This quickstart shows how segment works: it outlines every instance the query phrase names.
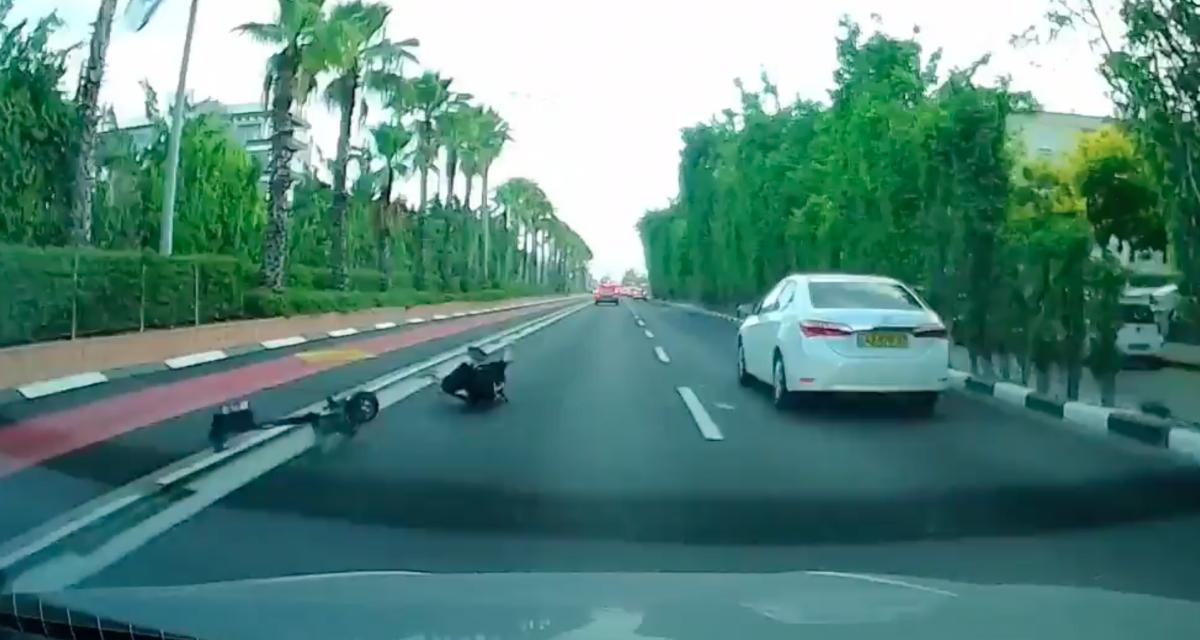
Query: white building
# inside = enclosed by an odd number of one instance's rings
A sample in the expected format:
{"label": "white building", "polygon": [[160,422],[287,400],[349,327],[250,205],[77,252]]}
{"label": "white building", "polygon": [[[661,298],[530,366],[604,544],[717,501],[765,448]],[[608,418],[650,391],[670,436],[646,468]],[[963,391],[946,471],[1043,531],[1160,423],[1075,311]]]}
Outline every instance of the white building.
{"label": "white building", "polygon": [[[227,105],[211,99],[192,105],[189,114],[215,114],[228,124],[233,138],[245,148],[247,152],[259,162],[264,172],[261,182],[266,183],[268,179],[267,170],[270,158],[271,138],[271,129],[270,111],[260,103],[251,103]],[[302,117],[293,114],[293,136],[295,153],[292,158],[292,171],[299,174],[312,164],[312,147],[308,122]],[[130,137],[136,147],[143,148],[151,144],[156,134],[154,123],[144,120],[115,130]]]}
{"label": "white building", "polygon": [[1030,157],[1052,160],[1063,158],[1076,146],[1078,139],[1082,134],[1095,131],[1104,126],[1116,122],[1113,118],[1066,113],[1050,112],[1024,112],[1010,114],[1007,120],[1008,133],[1016,138]]}
{"label": "white building", "polygon": [[[1008,133],[1018,141],[1028,156],[1053,161],[1062,160],[1074,149],[1080,136],[1116,122],[1115,118],[1067,113],[1049,112],[1024,112],[1010,114],[1007,121]],[[1112,239],[1109,249],[1130,269],[1139,273],[1165,275],[1173,272],[1161,251],[1141,252],[1136,255],[1127,244]]]}

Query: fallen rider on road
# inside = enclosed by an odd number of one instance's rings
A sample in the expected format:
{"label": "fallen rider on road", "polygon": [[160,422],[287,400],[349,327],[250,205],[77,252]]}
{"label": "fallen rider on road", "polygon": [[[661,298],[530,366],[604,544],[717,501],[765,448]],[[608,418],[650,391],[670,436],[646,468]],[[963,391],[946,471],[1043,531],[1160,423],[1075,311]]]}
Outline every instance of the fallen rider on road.
{"label": "fallen rider on road", "polygon": [[467,349],[468,360],[462,363],[441,380],[441,389],[446,393],[462,400],[471,405],[487,402],[508,401],[505,391],[506,370],[512,359],[510,349],[506,348],[489,354],[479,347],[472,346]]}

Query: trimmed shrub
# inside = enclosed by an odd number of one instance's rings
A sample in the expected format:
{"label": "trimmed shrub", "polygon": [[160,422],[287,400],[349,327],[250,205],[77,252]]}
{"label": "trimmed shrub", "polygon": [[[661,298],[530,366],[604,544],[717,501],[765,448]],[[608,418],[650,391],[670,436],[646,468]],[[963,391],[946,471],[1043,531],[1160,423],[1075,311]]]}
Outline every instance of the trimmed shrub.
{"label": "trimmed shrub", "polygon": [[295,265],[289,272],[291,288],[282,293],[253,288],[257,282],[257,266],[230,256],[200,255],[161,257],[157,254],[54,247],[41,248],[0,244],[0,346],[66,338],[78,336],[111,334],[148,328],[166,328],[244,318],[353,311],[377,307],[404,307],[458,300],[489,301],[538,293],[535,289],[526,287],[448,293],[402,289],[382,290],[384,279],[382,273],[363,269],[351,271],[351,291],[322,290],[320,286],[329,284],[329,270]]}

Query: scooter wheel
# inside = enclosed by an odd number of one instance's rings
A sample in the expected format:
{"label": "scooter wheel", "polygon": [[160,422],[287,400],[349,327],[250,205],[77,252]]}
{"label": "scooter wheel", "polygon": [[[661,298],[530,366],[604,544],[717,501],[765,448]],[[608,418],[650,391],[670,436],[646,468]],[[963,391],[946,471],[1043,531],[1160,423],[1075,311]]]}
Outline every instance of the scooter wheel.
{"label": "scooter wheel", "polygon": [[351,425],[356,426],[369,422],[377,416],[380,408],[377,396],[371,392],[361,391],[352,395],[346,402],[344,411],[347,422]]}

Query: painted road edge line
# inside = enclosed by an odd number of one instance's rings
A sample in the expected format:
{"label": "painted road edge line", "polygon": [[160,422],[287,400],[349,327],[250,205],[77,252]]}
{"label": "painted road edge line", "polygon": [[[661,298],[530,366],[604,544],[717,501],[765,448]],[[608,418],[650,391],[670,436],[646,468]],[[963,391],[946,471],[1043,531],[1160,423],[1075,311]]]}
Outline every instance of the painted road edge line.
{"label": "painted road edge line", "polygon": [[89,386],[105,382],[109,379],[102,372],[95,371],[80,373],[41,381],[30,383],[17,387],[17,391],[26,399],[32,399],[68,390]]}
{"label": "painted road edge line", "polygon": [[662,347],[656,345],[654,348],[655,353],[659,361],[665,364],[669,364],[671,360],[665,351]]}
{"label": "painted road edge line", "polygon": [[725,440],[722,433],[692,389],[688,387],[677,387],[677,391],[692,417],[703,438],[709,441],[718,441]]}
{"label": "painted road edge line", "polygon": [[[177,369],[239,356],[258,351],[255,344],[266,351],[324,339],[331,334],[317,333],[310,336],[290,336],[229,347],[222,351],[209,351],[174,357],[164,361],[157,361],[97,371],[83,372],[46,380],[36,381],[10,388],[0,388],[0,404],[33,400],[44,396],[139,375],[160,372],[162,367]],[[479,313],[492,313],[568,302],[585,296],[580,294],[489,308]],[[405,324],[418,324],[432,321],[424,318],[405,319]],[[432,320],[449,319],[447,315],[437,315]],[[366,331],[371,329],[355,330]]]}
{"label": "painted road edge line", "polygon": [[221,360],[227,357],[226,353],[221,350],[210,350],[167,359],[163,361],[164,365],[171,369],[178,369]]}
{"label": "painted road edge line", "polygon": [[308,341],[306,337],[299,335],[267,340],[260,343],[263,348],[269,350],[302,344]]}
{"label": "painted road edge line", "polygon": [[[186,482],[194,493],[113,534],[88,556],[71,556],[64,571],[81,575],[72,584],[91,575],[118,560],[176,524],[185,520],[239,488],[306,451],[317,443],[313,430],[303,425],[279,427],[246,435],[221,452],[205,449],[115,489],[107,494],[57,516],[51,521],[13,539],[0,543],[0,551],[5,562],[0,564],[0,569],[8,570],[75,534],[84,526],[115,515],[123,509],[159,495],[163,488]],[[464,347],[459,346],[405,368],[343,391],[334,397],[345,397],[359,390],[383,391],[381,406],[394,404],[432,384],[432,379],[422,379],[393,395],[383,389],[428,369],[455,365],[466,357]],[[503,346],[543,329],[589,305],[579,304],[555,310],[468,344]],[[47,562],[32,565],[28,570],[34,572],[33,581],[57,580],[55,563],[62,558],[52,558]],[[326,403],[322,400],[292,412],[296,415],[318,410]],[[254,455],[271,460],[264,468],[249,468]],[[207,475],[206,470],[230,466],[230,475]],[[87,566],[99,557],[107,557],[112,561],[101,567]],[[23,583],[29,579],[23,570],[9,575]],[[134,541],[129,538],[144,529],[151,532]],[[176,506],[181,513],[171,514]],[[13,587],[11,582],[2,586]]]}

